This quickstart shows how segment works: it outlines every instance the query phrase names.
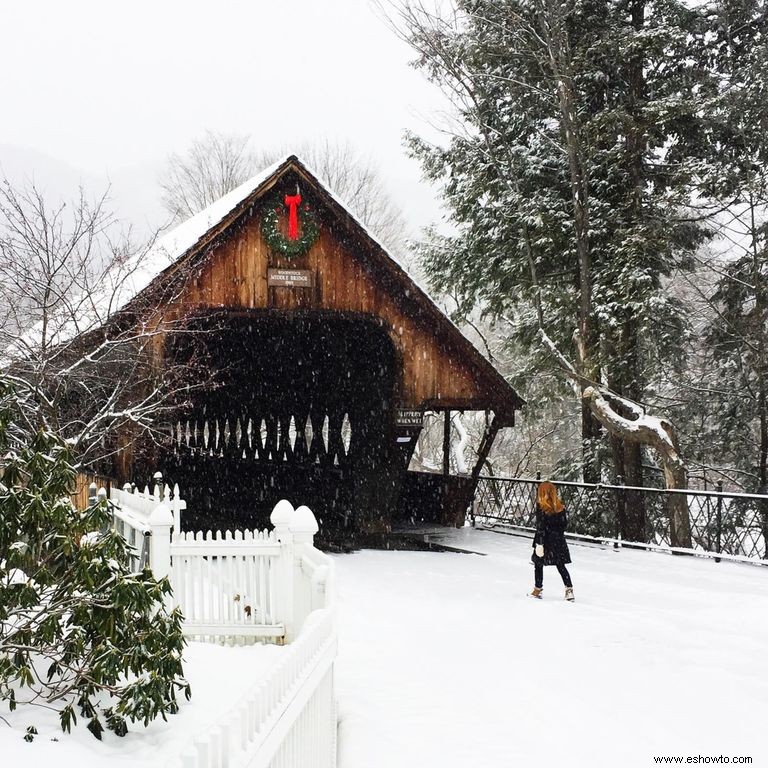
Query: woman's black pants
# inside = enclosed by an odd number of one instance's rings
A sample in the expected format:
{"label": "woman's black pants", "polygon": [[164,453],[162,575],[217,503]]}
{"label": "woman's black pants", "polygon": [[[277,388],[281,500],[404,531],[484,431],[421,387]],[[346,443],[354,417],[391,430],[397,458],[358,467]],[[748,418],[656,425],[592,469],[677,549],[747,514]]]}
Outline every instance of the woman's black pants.
{"label": "woman's black pants", "polygon": [[[543,570],[544,566],[542,562],[535,562],[534,565],[535,583],[535,587],[539,588],[543,588]],[[572,583],[570,575],[564,563],[557,563],[556,566],[565,586],[569,588],[572,587]]]}

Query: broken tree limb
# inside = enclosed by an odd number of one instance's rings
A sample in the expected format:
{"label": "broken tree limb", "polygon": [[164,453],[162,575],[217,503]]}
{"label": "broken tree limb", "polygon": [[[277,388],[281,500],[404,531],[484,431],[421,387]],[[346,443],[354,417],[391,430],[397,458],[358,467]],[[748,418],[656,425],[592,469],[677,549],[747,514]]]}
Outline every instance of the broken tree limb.
{"label": "broken tree limb", "polygon": [[[621,439],[646,445],[654,449],[661,458],[666,488],[678,490],[687,488],[687,468],[680,454],[674,427],[668,420],[651,416],[637,403],[609,392],[580,374],[575,367],[560,351],[544,330],[539,329],[539,338],[553,356],[583,403],[587,404],[591,412],[604,428]],[[692,548],[692,543],[687,498],[684,494],[669,494],[668,501],[671,547]],[[622,416],[611,403],[622,405],[633,418]]]}
{"label": "broken tree limb", "polygon": [[[637,418],[629,420],[617,413],[610,404],[607,397],[595,387],[586,387],[581,397],[589,402],[590,407],[596,418],[613,434],[623,439],[648,445],[656,450],[662,461],[666,489],[685,489],[687,485],[687,469],[679,451],[674,427],[669,421],[645,414],[635,402],[632,412]],[[671,494],[668,498],[671,546],[691,548],[692,544],[687,498],[684,494]],[[623,404],[627,403],[626,399],[620,398]]]}

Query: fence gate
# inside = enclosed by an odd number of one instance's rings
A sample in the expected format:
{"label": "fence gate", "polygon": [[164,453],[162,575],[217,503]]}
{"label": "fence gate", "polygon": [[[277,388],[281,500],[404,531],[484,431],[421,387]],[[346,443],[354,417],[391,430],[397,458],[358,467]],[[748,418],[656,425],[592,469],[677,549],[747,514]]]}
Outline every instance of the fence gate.
{"label": "fence gate", "polygon": [[224,635],[228,636],[281,637],[286,633],[279,616],[276,589],[277,567],[282,547],[272,531],[237,531],[233,534],[229,531],[212,533],[174,532],[170,549],[172,563],[171,574],[175,602],[185,616],[185,634],[204,636]]}

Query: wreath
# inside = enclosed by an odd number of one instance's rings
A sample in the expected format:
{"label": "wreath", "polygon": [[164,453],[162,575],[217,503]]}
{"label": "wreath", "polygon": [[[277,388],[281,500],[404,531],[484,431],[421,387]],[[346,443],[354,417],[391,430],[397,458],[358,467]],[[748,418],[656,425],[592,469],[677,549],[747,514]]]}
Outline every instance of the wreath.
{"label": "wreath", "polygon": [[[288,258],[292,258],[304,255],[316,241],[319,235],[319,226],[317,218],[313,211],[306,202],[302,203],[300,195],[285,197],[283,202],[279,197],[275,197],[267,203],[262,214],[261,225],[261,231],[268,246],[274,251]],[[289,229],[289,236],[284,235],[278,227],[279,217],[284,211],[287,206],[290,214]],[[301,226],[298,228],[298,217],[301,213]]]}

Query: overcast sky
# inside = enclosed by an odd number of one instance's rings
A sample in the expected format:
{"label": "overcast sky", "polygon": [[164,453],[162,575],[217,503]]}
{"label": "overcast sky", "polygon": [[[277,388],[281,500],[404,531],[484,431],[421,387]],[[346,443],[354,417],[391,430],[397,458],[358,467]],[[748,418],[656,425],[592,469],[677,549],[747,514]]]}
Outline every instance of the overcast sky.
{"label": "overcast sky", "polygon": [[413,52],[391,32],[367,0],[221,0],[217,2],[136,0],[130,3],[78,0],[0,0],[2,27],[0,42],[1,113],[0,128],[0,162],[8,176],[34,175],[49,186],[65,189],[81,179],[90,187],[111,179],[115,201],[125,216],[154,222],[159,215],[158,172],[169,152],[181,152],[207,129],[253,135],[255,146],[271,147],[319,138],[346,139],[378,161],[386,183],[416,227],[439,215],[434,193],[421,182],[419,164],[406,157],[402,142],[405,128],[435,138],[429,123],[443,106],[439,93],[408,65]]}

